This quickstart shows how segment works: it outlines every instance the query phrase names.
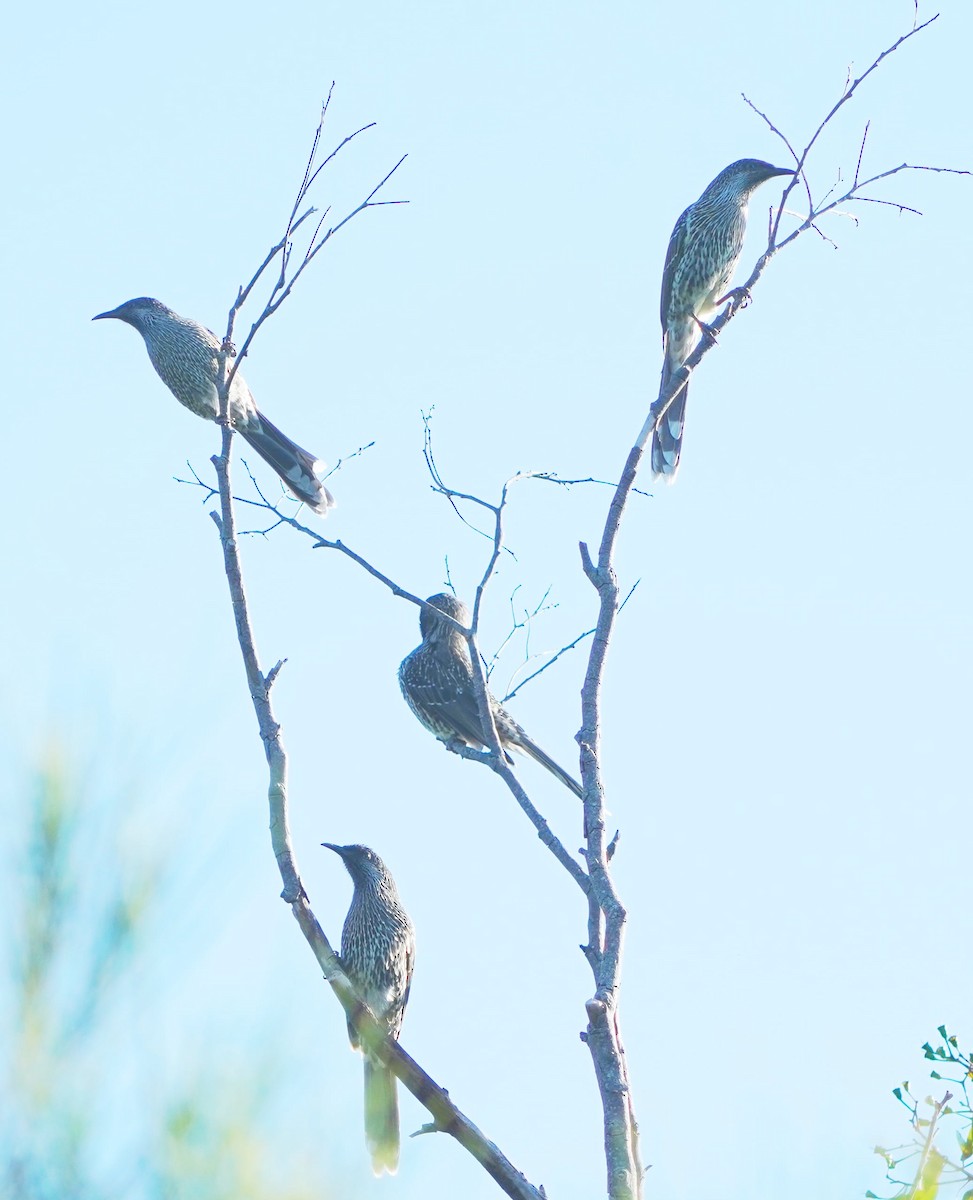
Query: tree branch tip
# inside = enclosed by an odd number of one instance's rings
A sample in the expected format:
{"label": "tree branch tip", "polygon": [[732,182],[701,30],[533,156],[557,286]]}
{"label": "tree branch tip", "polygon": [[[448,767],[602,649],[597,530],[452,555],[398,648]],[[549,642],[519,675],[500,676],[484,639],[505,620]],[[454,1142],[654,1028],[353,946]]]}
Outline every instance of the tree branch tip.
{"label": "tree branch tip", "polygon": [[288,660],[285,658],[279,660],[264,677],[264,685],[268,693],[273,686],[281,670]]}
{"label": "tree branch tip", "polygon": [[441,1132],[440,1128],[436,1122],[432,1121],[426,1123],[415,1130],[408,1137],[415,1138],[422,1135]]}

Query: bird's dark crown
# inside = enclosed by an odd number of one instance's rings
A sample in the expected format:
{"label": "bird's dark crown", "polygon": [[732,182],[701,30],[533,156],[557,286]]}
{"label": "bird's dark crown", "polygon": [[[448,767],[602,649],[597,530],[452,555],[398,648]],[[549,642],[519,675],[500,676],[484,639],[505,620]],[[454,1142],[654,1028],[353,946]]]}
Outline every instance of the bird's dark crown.
{"label": "bird's dark crown", "polygon": [[96,315],[93,320],[113,318],[121,320],[138,328],[146,319],[150,320],[154,316],[174,316],[174,312],[156,298],[142,296],[128,300],[114,309]]}
{"label": "bird's dark crown", "polygon": [[341,845],[329,843],[322,843],[323,847],[331,849],[341,857],[353,878],[368,873],[382,875],[387,873],[383,861],[375,851],[365,845],[359,844]]}
{"label": "bird's dark crown", "polygon": [[[428,597],[426,603],[433,606],[465,627],[470,627],[470,613],[465,603],[450,593],[439,593]],[[427,639],[433,631],[445,628],[451,632],[455,632],[451,626],[441,620],[428,608],[423,608],[420,613],[420,629],[423,639]]]}
{"label": "bird's dark crown", "polygon": [[795,174],[793,168],[779,168],[765,161],[751,158],[743,158],[729,165],[719,174],[710,186],[714,187],[732,183],[738,186],[742,185],[751,190],[772,177]]}

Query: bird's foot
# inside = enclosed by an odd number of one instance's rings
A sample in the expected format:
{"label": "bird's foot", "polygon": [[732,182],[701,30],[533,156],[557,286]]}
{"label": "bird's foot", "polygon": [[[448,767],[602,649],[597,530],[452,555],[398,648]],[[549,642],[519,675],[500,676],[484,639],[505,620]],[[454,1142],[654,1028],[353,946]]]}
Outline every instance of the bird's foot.
{"label": "bird's foot", "polygon": [[729,306],[729,313],[732,314],[747,307],[752,302],[752,296],[749,290],[745,287],[738,287],[731,290],[716,302],[718,306],[728,302]]}
{"label": "bird's foot", "polygon": [[235,358],[237,355],[237,350],[235,345],[230,338],[224,338],[221,348],[226,357],[231,358]]}
{"label": "bird's foot", "polygon": [[441,739],[447,750],[465,759],[484,762],[488,764],[492,762],[494,758],[492,752],[479,746],[470,745],[464,738],[457,734],[445,739]]}

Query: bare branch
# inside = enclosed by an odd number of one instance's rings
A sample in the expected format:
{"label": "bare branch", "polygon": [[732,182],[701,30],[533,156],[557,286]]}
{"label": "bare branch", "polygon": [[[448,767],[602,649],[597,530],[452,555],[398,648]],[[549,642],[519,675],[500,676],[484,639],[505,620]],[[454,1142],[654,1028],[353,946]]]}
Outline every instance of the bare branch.
{"label": "bare branch", "polygon": [[[503,652],[518,631],[525,628],[529,645],[530,622],[544,607],[546,599],[550,592],[550,588],[547,589],[535,608],[532,612],[525,609],[523,621],[517,619],[514,604],[514,598],[522,586],[518,583],[510,594],[509,600],[511,620],[511,627],[491,655],[486,665],[487,679],[491,679]],[[525,649],[525,661],[528,656]]]}
{"label": "bare branch", "polygon": [[859,152],[854,178],[854,187],[857,188],[859,183],[860,174],[862,159],[864,153],[865,145],[870,127],[870,121],[867,121],[865,127]]}
{"label": "bare branch", "polygon": [[570,642],[563,646],[555,653],[540,667],[524,678],[517,686],[506,693],[502,699],[504,703],[517,695],[522,689],[559,660],[562,656],[575,648],[595,632],[594,626],[580,634]]}
{"label": "bare branch", "polygon": [[896,208],[901,213],[909,213],[920,216],[923,215],[922,211],[910,206],[905,205],[898,202],[867,197],[855,197],[860,203],[868,203]]}
{"label": "bare branch", "polygon": [[[505,694],[501,701],[503,703],[512,698],[528,684],[549,668],[565,654],[575,648],[583,641],[594,634],[595,626],[580,634],[574,639],[562,647],[540,667],[525,678],[516,687]],[[619,605],[618,612],[622,611],[639,585],[641,580],[637,580],[629,590],[624,599]]]}
{"label": "bare branch", "polygon": [[[265,676],[260,669],[244,588],[235,527],[230,476],[231,427],[227,421],[222,426],[222,453],[213,459],[219,484],[220,512],[211,514],[220,536],[235,625],[252,701],[267,759],[270,779],[268,791],[272,844],[283,883],[282,898],[289,904],[331,987],[362,1036],[365,1045],[387,1065],[433,1116],[435,1128],[456,1138],[480,1162],[507,1194],[520,1200],[542,1200],[543,1193],[529,1184],[525,1178],[452,1102],[447,1093],[428,1076],[384,1030],[358,996],[344,972],[311,909],[300,876],[290,836],[287,803],[287,760],[281,737],[281,729],[273,711],[269,693],[284,663],[281,659]],[[224,351],[220,351],[220,378],[221,408],[225,416],[229,386]],[[583,877],[582,870],[568,855],[568,860]]]}
{"label": "bare branch", "polygon": [[285,658],[277,662],[266,675],[264,679],[264,685],[268,693],[272,690],[274,684],[281,670],[287,661]]}
{"label": "bare branch", "polygon": [[[589,895],[589,941],[584,950],[595,975],[597,988],[589,1007],[589,1043],[604,1106],[606,1150],[609,1168],[609,1195],[620,1198],[638,1196],[641,1188],[640,1169],[634,1172],[631,1165],[638,1161],[638,1133],[627,1085],[625,1061],[619,1042],[613,1041],[612,1007],[617,992],[625,915],[608,872],[609,850],[604,838],[604,808],[599,737],[601,710],[600,695],[608,649],[618,610],[618,587],[614,569],[614,549],[628,497],[632,491],[647,441],[703,356],[716,344],[716,336],[741,308],[730,303],[709,327],[681,369],[672,374],[667,390],[660,389],[626,462],[608,510],[596,559],[583,541],[579,546],[584,572],[598,593],[599,607],[582,695],[582,727],[580,734],[585,814],[586,858],[592,885]],[[829,241],[818,225],[819,218],[856,199],[873,201],[859,192],[869,186],[903,170],[929,169],[967,176],[971,172],[949,168],[919,168],[904,164],[861,180],[865,140],[863,136],[853,182],[843,195],[834,197],[835,188],[816,206],[804,167],[823,130],[885,58],[937,18],[919,24],[917,14],[912,29],[883,51],[857,79],[847,78],[842,94],[799,152],[771,119],[744,96],[744,100],[786,146],[796,166],[795,175],[784,188],[775,214],[770,216],[767,245],[738,294],[748,295],[777,251],[810,229]],[[786,238],[777,240],[788,197],[800,178],[807,194],[807,214]],[[906,212],[909,207],[882,201]]]}
{"label": "bare branch", "polygon": [[[829,124],[842,107],[851,99],[859,87],[878,67],[884,59],[896,51],[899,47],[938,19],[939,14],[935,14],[923,24],[915,24],[919,13],[916,11],[913,27],[877,56],[866,70],[860,76],[850,83],[846,82],[841,96],[818,126],[796,160],[798,173],[804,178],[804,168],[811,151],[825,127]],[[795,185],[793,179],[785,188],[769,245],[774,245],[779,227],[780,211],[786,203],[787,197]]]}
{"label": "bare branch", "polygon": [[598,613],[582,691],[582,725],[578,735],[581,752],[586,862],[591,883],[589,895],[588,942],[584,950],[595,980],[595,993],[586,1005],[589,1021],[586,1037],[602,1101],[609,1196],[614,1200],[635,1200],[642,1195],[642,1179],[637,1122],[617,1025],[616,1007],[621,980],[621,949],[627,915],[611,879],[605,832],[605,805],[600,738],[603,679],[608,650],[619,606],[619,591],[614,569],[614,550],[627,500],[632,491],[646,440],[641,434],[628,456],[606,517],[596,563],[583,542],[580,547],[583,568],[598,597]]}
{"label": "bare branch", "polygon": [[[241,289],[229,312],[226,335],[217,356],[218,370],[219,420],[222,436],[222,453],[213,459],[217,477],[221,511],[211,513],[220,537],[233,614],[248,684],[268,764],[271,839],[283,883],[282,898],[290,905],[329,982],[371,1052],[383,1060],[433,1115],[433,1127],[452,1135],[474,1155],[507,1194],[520,1200],[543,1200],[543,1189],[535,1189],[456,1107],[445,1092],[384,1031],[354,991],[311,910],[300,877],[288,827],[287,794],[287,760],[269,695],[285,661],[280,659],[265,676],[260,669],[243,583],[230,480],[230,457],[233,434],[228,414],[230,386],[239,360],[244,356],[258,328],[285,298],[302,270],[338,228],[371,204],[372,199],[391,174],[356,209],[318,241],[288,283],[284,285],[276,302],[270,302],[253,326],[238,358],[231,339],[237,311],[251,288],[277,252],[284,255],[283,280],[290,247],[282,243],[268,257],[247,289]],[[310,172],[322,129],[319,125],[301,189],[288,223],[289,232],[296,223],[293,218],[306,191],[322,169]],[[284,515],[265,498],[251,475],[261,502],[248,502],[274,512],[278,524],[287,523],[316,538],[317,534]],[[584,872],[561,848],[561,852],[583,877]],[[208,488],[191,467],[195,485]],[[227,370],[230,357],[238,360]],[[407,596],[421,606],[426,602]],[[548,840],[560,845],[551,834]]]}
{"label": "bare branch", "polygon": [[[395,201],[372,203],[372,197],[385,185],[407,156],[403,155],[369,195],[340,221],[317,238],[321,223],[315,231],[316,241],[305,255],[301,264],[293,273],[290,279],[284,283],[283,275],[275,285],[263,311],[252,325],[241,349],[238,361],[245,357],[256,334],[264,322],[277,311],[291,293],[298,280],[313,260],[336,233],[361,213],[382,204],[403,204],[409,201]],[[343,140],[338,150],[350,141],[356,134]],[[324,161],[329,162],[337,150]],[[364,126],[358,134],[371,126]]]}
{"label": "bare branch", "polygon": [[188,459],[186,465],[193,477],[192,481],[183,479],[178,476],[173,477],[175,482],[189,486],[196,486],[204,490],[206,494],[201,499],[204,504],[211,498],[218,495],[218,489],[209,484],[205,483],[200,477]]}
{"label": "bare branch", "polygon": [[[494,540],[494,534],[476,526],[462,513],[456,501],[465,500],[484,508],[493,513],[496,519],[497,507],[477,496],[457,491],[447,486],[443,480],[436,462],[432,442],[432,410],[420,413],[423,424],[423,454],[430,476],[433,481],[433,490],[446,498],[458,519],[476,534],[490,541]],[[506,552],[516,561],[516,556],[512,550],[506,548]]]}
{"label": "bare branch", "polygon": [[[532,479],[568,487],[581,484],[594,484],[613,488],[617,487],[618,481],[603,480],[592,477],[569,479],[563,479],[553,472],[537,472],[532,475]],[[653,493],[632,487],[632,494],[651,498]]]}
{"label": "bare branch", "polygon": [[[615,570],[615,549],[628,500],[633,493],[644,449],[653,430],[719,333],[743,306],[728,304],[663,393],[661,389],[624,464],[610,500],[596,555],[582,542],[579,546],[583,571],[597,593],[597,623],[561,649],[506,697],[510,696],[585,639],[591,639],[583,691],[579,741],[584,793],[584,867],[564,848],[526,794],[506,759],[495,727],[486,671],[476,644],[483,601],[502,554],[510,552],[504,543],[504,514],[511,485],[529,477],[563,484],[606,481],[564,481],[549,473],[518,473],[504,484],[497,504],[445,485],[433,454],[428,415],[424,414],[424,453],[435,490],[444,495],[462,521],[492,544],[475,596],[469,628],[461,631],[469,646],[486,749],[479,752],[455,741],[447,747],[462,757],[484,763],[503,779],[546,846],[580,887],[588,899],[586,956],[594,978],[594,992],[586,1004],[588,1022],[585,1035],[602,1101],[609,1195],[612,1200],[636,1200],[643,1192],[639,1138],[617,1012],[626,912],[611,878],[610,865],[619,843],[617,831],[608,837],[601,756],[602,687],[617,616],[632,592],[622,602]],[[767,244],[740,293],[748,295],[775,254],[810,229],[834,246],[819,224],[825,215],[846,215],[841,209],[856,200],[917,212],[908,205],[864,194],[864,190],[902,171],[925,170],[970,176],[968,170],[900,165],[861,179],[870,124],[866,122],[850,186],[839,179],[816,204],[805,167],[824,129],[886,57],[937,18],[919,24],[917,9],[912,29],[883,51],[857,79],[849,72],[842,93],[800,151],[747,97],[745,101],[789,150],[796,168],[776,207],[769,210]],[[268,256],[268,263],[281,256],[282,274],[263,314],[254,325],[238,359],[244,357],[257,327],[287,297],[297,278],[334,233],[361,211],[387,202],[374,199],[400,164],[343,220],[329,228],[327,211],[320,217],[298,268],[290,270],[293,227],[311,217],[305,206],[307,190],[329,160],[314,168],[320,126],[284,239]],[[288,524],[312,538],[313,548],[336,549],[397,595],[421,607],[426,602],[404,589],[343,542],[325,539],[264,501],[278,524]],[[492,531],[472,525],[461,510],[469,503],[492,515]],[[807,197],[806,215],[793,214],[786,203],[799,178]],[[404,1055],[393,1043],[382,1044],[394,1071],[405,1081],[397,1056]],[[302,891],[292,901],[296,916],[312,916]],[[796,227],[781,239],[782,220],[796,216]],[[225,429],[224,460],[228,458],[230,430]],[[442,1119],[435,1115],[431,1129],[447,1128]],[[225,512],[218,522],[223,537],[228,527]],[[265,686],[275,680],[279,665],[263,681]]]}
{"label": "bare branch", "polygon": [[590,889],[590,882],[584,870],[572,855],[566,851],[562,843],[551,830],[546,820],[530,800],[516,774],[505,758],[502,749],[496,754],[489,750],[481,751],[468,746],[456,738],[445,744],[448,750],[467,760],[481,763],[487,766],[502,778],[518,803],[534,826],[539,838],[561,864],[587,896]]}
{"label": "bare branch", "polygon": [[406,158],[405,154],[360,203],[335,225],[321,235],[321,230],[330,210],[328,206],[320,216],[299,266],[288,276],[291,259],[293,234],[317,211],[310,206],[298,217],[298,212],[323,171],[345,147],[361,134],[375,127],[375,122],[369,123],[343,138],[316,168],[315,163],[334,86],[333,82],[323,106],[301,182],[287,218],[283,236],[267,253],[248,283],[240,287],[229,314],[227,328],[229,337],[237,315],[271,264],[280,256],[280,269],[262,311],[252,325],[229,374],[231,384],[240,362],[246,357],[259,329],[290,295],[297,281],[313,260],[335,234],[358,215],[368,209],[390,204],[400,204],[408,201],[377,201],[373,200]]}
{"label": "bare branch", "polygon": [[[500,775],[537,832],[540,839],[588,898],[589,913],[586,955],[596,977],[596,990],[588,1014],[605,1011],[604,1017],[589,1018],[590,1045],[605,1112],[607,1145],[610,1149],[609,1172],[612,1183],[612,1200],[634,1200],[642,1194],[637,1129],[614,1009],[619,979],[621,937],[626,915],[608,874],[608,851],[604,841],[603,798],[599,775],[596,798],[593,802],[587,791],[584,799],[587,871],[568,853],[529,798],[503,755],[490,706],[486,675],[476,642],[480,605],[503,548],[503,516],[510,486],[530,474],[515,475],[503,486],[499,503],[494,506],[476,497],[465,497],[494,512],[495,524],[492,550],[476,592],[470,629],[461,631],[469,643],[480,717],[487,747],[483,753],[452,742],[447,747],[462,757],[482,762]],[[312,538],[313,547],[338,550],[400,597],[424,608],[426,602],[408,591],[339,540],[327,540],[267,502],[261,504],[281,522]],[[583,765],[587,753],[597,755],[597,740],[586,736],[587,716],[580,736]],[[635,471],[628,466],[622,480],[630,491]],[[622,509],[616,505],[616,532]],[[625,1163],[617,1157],[624,1147]],[[618,1120],[624,1119],[624,1128],[619,1131]],[[600,622],[601,634],[605,637],[604,623]]]}
{"label": "bare branch", "polygon": [[[807,200],[809,208],[813,206],[810,189],[803,171],[799,166],[801,157],[785,134],[776,126],[772,120],[749,99],[745,93],[741,93],[742,99],[766,124],[772,133],[782,141],[788,150],[798,168],[807,193]],[[768,239],[768,244],[772,244],[775,230],[772,226]]]}

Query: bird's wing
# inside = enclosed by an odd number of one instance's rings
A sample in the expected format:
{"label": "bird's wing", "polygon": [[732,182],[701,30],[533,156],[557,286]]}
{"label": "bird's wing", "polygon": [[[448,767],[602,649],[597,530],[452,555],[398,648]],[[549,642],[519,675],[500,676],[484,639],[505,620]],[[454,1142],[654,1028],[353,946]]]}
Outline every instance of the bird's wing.
{"label": "bird's wing", "polygon": [[454,732],[457,736],[478,748],[484,745],[483,734],[472,679],[457,679],[454,674],[445,683],[428,675],[423,678],[410,677],[409,686],[414,702],[427,713],[431,721],[436,725]]}
{"label": "bird's wing", "polygon": [[408,1003],[415,960],[415,944],[413,940],[406,946],[405,957],[405,984],[399,1005],[398,1027],[401,1028],[405,1010]]}
{"label": "bird's wing", "polygon": [[675,267],[682,255],[686,242],[690,225],[690,209],[686,209],[680,216],[673,229],[669,243],[663,273],[661,290],[660,311],[662,329],[666,331],[669,319],[669,309],[671,301]]}

